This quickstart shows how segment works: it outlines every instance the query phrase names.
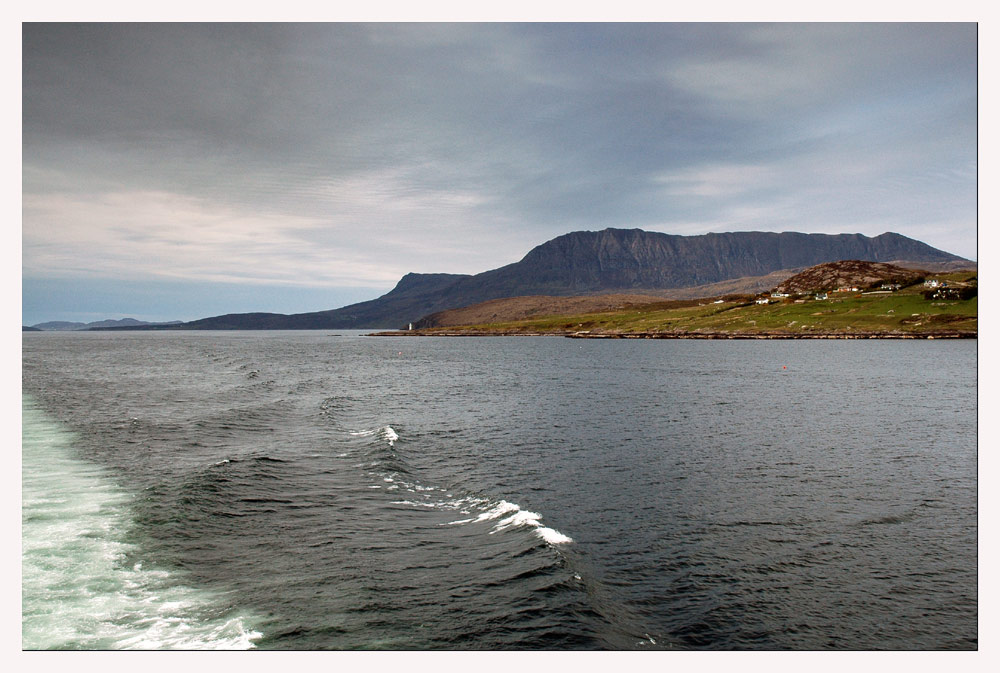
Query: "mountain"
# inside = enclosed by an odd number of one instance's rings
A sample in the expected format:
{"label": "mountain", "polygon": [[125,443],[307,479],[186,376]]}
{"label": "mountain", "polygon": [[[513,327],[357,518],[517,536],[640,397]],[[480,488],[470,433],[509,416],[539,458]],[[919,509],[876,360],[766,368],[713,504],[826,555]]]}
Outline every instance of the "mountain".
{"label": "mountain", "polygon": [[533,249],[520,262],[474,276],[457,283],[445,292],[454,306],[467,305],[473,297],[477,300],[532,294],[572,295],[619,290],[678,288],[708,284],[741,277],[760,276],[784,269],[808,267],[825,262],[854,259],[882,262],[908,261],[913,262],[956,261],[960,258],[899,234],[887,233],[871,238],[858,234],[838,235],[760,232],[744,232],[681,236],[634,230],[607,229],[599,232],[575,232],[556,238]]}
{"label": "mountain", "polygon": [[179,329],[325,329],[402,327],[432,313],[500,298],[535,295],[566,296],[601,294],[637,294],[718,283],[734,279],[763,276],[785,270],[806,268],[820,263],[849,259],[899,263],[925,263],[971,262],[898,234],[886,233],[872,238],[859,234],[807,234],[792,232],[743,232],[682,236],[639,230],[607,229],[596,232],[572,232],[535,247],[521,261],[474,275],[430,274],[406,274],[392,291],[376,299],[333,310],[290,315],[274,314],[229,314],[182,324]]}
{"label": "mountain", "polygon": [[739,278],[762,276],[786,269],[799,269],[825,262],[847,259],[862,259],[880,262],[941,262],[968,261],[899,234],[888,233],[872,238],[857,234],[828,235],[794,233],[746,232],[682,236],[638,230],[607,229],[599,232],[575,232],[555,238],[534,248],[521,261],[497,269],[458,279],[440,292],[433,302],[433,310],[418,316],[415,311],[399,314],[394,326],[403,326],[431,313],[500,298],[535,295],[566,296],[600,294],[630,294],[711,284]]}

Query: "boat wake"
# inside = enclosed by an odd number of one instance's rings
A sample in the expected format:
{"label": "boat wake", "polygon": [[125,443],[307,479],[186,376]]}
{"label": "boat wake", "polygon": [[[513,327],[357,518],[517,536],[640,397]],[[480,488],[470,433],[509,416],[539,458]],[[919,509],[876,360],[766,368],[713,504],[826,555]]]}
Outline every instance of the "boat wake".
{"label": "boat wake", "polygon": [[513,529],[530,529],[539,538],[551,545],[572,544],[572,538],[553,528],[543,525],[541,514],[524,509],[519,505],[504,499],[496,499],[468,493],[455,494],[453,489],[423,485],[413,478],[414,469],[397,449],[396,445],[400,438],[393,426],[387,425],[378,428],[348,432],[353,437],[372,438],[373,446],[369,447],[368,456],[374,459],[364,464],[379,482],[371,487],[414,494],[419,497],[392,501],[392,504],[431,510],[454,511],[460,514],[474,516],[446,522],[441,525],[460,525],[492,522],[490,535]]}
{"label": "boat wake", "polygon": [[463,519],[449,522],[449,525],[458,525],[488,521],[494,521],[499,519],[489,532],[491,535],[511,528],[522,527],[533,528],[536,535],[550,544],[562,544],[574,542],[571,538],[554,529],[542,525],[540,514],[522,509],[519,505],[502,500],[473,518]]}
{"label": "boat wake", "polygon": [[243,616],[231,613],[213,593],[181,583],[175,572],[160,568],[144,568],[139,549],[126,538],[134,524],[131,509],[132,495],[117,486],[103,469],[72,456],[72,438],[25,399],[22,413],[22,647],[27,650],[56,649],[250,649],[262,634],[245,626]]}

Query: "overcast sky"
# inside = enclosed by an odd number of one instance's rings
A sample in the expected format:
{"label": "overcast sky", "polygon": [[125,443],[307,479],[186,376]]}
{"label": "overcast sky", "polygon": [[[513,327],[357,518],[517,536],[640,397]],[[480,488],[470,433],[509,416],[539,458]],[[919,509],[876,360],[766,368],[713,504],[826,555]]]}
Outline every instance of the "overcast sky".
{"label": "overcast sky", "polygon": [[878,234],[895,231],[967,258],[977,259],[976,190],[977,37],[975,24],[221,24],[23,25],[22,323],[130,316],[148,320],[193,319],[227,312],[268,311],[287,313],[334,308],[384,294],[407,272],[475,273],[519,260],[533,246],[566,232],[626,226],[677,234],[756,230]]}

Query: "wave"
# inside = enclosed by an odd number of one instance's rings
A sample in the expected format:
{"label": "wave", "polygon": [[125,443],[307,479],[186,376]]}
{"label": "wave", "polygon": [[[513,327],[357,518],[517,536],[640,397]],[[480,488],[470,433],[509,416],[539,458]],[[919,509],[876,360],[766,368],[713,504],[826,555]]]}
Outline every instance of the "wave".
{"label": "wave", "polygon": [[502,499],[492,507],[481,513],[476,517],[449,522],[449,525],[459,525],[499,519],[489,533],[490,535],[509,529],[523,526],[533,528],[536,535],[550,544],[564,544],[573,542],[572,538],[552,528],[542,525],[540,514],[522,509],[519,505]]}
{"label": "wave", "polygon": [[390,447],[394,446],[395,442],[399,440],[399,435],[391,426],[387,425],[382,427],[371,430],[353,431],[348,434],[358,437],[366,437],[377,436],[386,441]]}
{"label": "wave", "polygon": [[228,611],[214,594],[182,583],[176,572],[161,568],[144,568],[139,547],[128,542],[127,533],[134,525],[131,507],[132,495],[117,486],[104,469],[76,458],[72,451],[72,437],[49,420],[25,397],[22,410],[22,647],[27,650],[48,649],[250,649],[263,634],[244,625],[248,617]]}
{"label": "wave", "polygon": [[[423,485],[410,480],[414,469],[397,452],[387,450],[393,448],[400,437],[390,424],[378,428],[348,432],[354,437],[377,437],[387,444],[388,448],[376,449],[376,459],[365,466],[374,468],[373,475],[383,483],[370,486],[394,491],[398,490],[421,495],[426,501],[404,500],[393,501],[394,504],[430,509],[459,511],[466,514],[479,509],[478,516],[449,522],[448,525],[458,525],[499,519],[490,530],[490,535],[516,528],[531,528],[538,537],[551,545],[572,543],[573,539],[557,530],[542,524],[540,514],[523,509],[517,504],[504,500],[499,501],[473,495],[453,496],[449,489]],[[444,494],[445,499],[431,500],[434,493]]]}

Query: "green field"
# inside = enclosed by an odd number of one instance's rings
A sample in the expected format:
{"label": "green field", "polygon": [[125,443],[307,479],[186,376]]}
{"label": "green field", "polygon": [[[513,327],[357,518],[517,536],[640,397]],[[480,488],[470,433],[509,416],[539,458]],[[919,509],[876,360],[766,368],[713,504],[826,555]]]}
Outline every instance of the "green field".
{"label": "green field", "polygon": [[[681,307],[651,304],[607,312],[543,317],[519,321],[419,330],[423,334],[446,333],[562,333],[589,332],[593,334],[721,333],[760,334],[846,334],[887,333],[905,335],[960,332],[975,333],[977,329],[977,298],[962,300],[927,300],[922,293],[925,287],[921,284],[887,294],[829,293],[829,299],[817,300],[811,296],[785,299],[766,305],[755,304],[752,297],[727,297],[721,304],[707,299],[701,304]],[[970,274],[940,274],[933,277],[951,282],[967,280]]]}

